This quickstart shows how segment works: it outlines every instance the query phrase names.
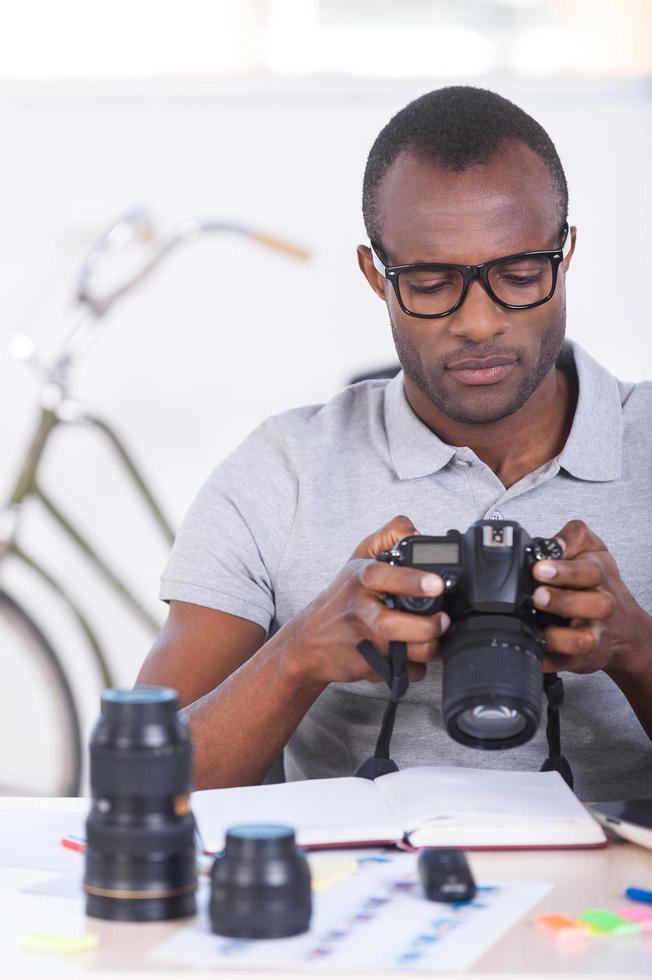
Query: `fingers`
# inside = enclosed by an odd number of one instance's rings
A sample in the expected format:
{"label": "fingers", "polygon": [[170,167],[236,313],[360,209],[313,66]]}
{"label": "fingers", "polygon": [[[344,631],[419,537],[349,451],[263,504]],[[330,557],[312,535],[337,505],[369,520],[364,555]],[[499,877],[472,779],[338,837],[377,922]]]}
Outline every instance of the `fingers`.
{"label": "fingers", "polygon": [[560,541],[564,550],[564,559],[569,559],[585,552],[607,550],[605,544],[588,526],[583,520],[572,520],[566,524],[555,537]]}
{"label": "fingers", "polygon": [[396,515],[381,528],[371,534],[360,543],[352,554],[351,558],[376,558],[382,551],[391,549],[402,538],[419,533],[409,518],[403,515]]}
{"label": "fingers", "polygon": [[450,628],[450,617],[443,611],[430,616],[421,616],[389,609],[382,603],[378,601],[365,608],[360,624],[365,635],[372,638],[382,652],[386,653],[392,640],[406,643],[408,661],[426,663],[437,658],[439,651],[439,638]]}
{"label": "fingers", "polygon": [[440,641],[438,639],[426,644],[411,643],[407,645],[407,652],[408,662],[416,663],[424,666],[430,662],[438,659],[440,655]]}
{"label": "fingers", "polygon": [[590,559],[576,559],[572,561],[563,560],[559,561],[544,560],[536,563],[532,569],[532,574],[535,579],[544,583],[550,583],[556,586],[574,589],[595,589],[601,584],[603,577],[603,572],[598,562]]}
{"label": "fingers", "polygon": [[602,632],[602,626],[598,623],[578,623],[569,627],[550,626],[545,630],[546,654],[543,663],[543,671],[570,671],[576,673],[591,673],[602,665],[596,661],[596,655],[599,651]]}
{"label": "fingers", "polygon": [[615,600],[611,593],[604,591],[577,591],[540,586],[533,592],[533,603],[537,608],[570,619],[596,620],[603,621],[608,619],[615,613]]}
{"label": "fingers", "polygon": [[[583,674],[593,673],[600,668],[600,664],[596,662],[594,648],[588,653],[560,653],[553,651],[548,652],[545,657],[542,665],[544,672],[569,672]],[[590,641],[587,638],[586,645],[588,646]]]}
{"label": "fingers", "polygon": [[358,582],[368,591],[378,593],[390,593],[415,597],[440,595],[443,591],[444,586],[441,578],[433,573],[425,573],[417,569],[390,565],[384,562],[372,561],[360,561],[358,569]]}
{"label": "fingers", "polygon": [[569,656],[584,656],[594,653],[598,646],[600,637],[600,628],[595,624],[581,624],[568,627],[551,626],[545,629],[545,636],[547,651],[546,656],[558,654]]}
{"label": "fingers", "polygon": [[439,654],[439,641],[450,625],[450,619],[446,613],[439,613],[432,616],[418,616],[386,609],[379,609],[376,616],[370,616],[366,628],[367,635],[372,636],[374,642],[383,653],[387,653],[391,641],[405,642],[408,661],[421,664],[425,664],[437,658]]}
{"label": "fingers", "polygon": [[[379,606],[372,609],[368,624],[376,638],[384,644],[397,640],[415,646],[415,652],[422,645],[430,645],[445,633],[450,625],[450,619],[444,611],[431,616],[421,616],[389,609]],[[416,659],[426,659],[417,655]]]}

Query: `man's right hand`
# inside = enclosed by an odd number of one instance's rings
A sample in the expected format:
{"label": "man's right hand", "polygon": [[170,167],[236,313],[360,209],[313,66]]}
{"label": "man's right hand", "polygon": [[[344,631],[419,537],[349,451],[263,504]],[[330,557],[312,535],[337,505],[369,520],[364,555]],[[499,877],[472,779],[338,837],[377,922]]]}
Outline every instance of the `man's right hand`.
{"label": "man's right hand", "polygon": [[381,681],[355,648],[362,639],[367,638],[383,653],[392,639],[408,642],[408,671],[412,682],[424,677],[427,662],[437,656],[438,639],[449,625],[447,615],[423,616],[387,609],[383,597],[386,592],[420,596],[441,593],[441,579],[409,568],[394,567],[376,560],[376,556],[408,535],[416,533],[411,521],[399,516],[362,542],[332,583],[301,612],[265,642],[265,631],[257,623],[222,612],[174,599],[167,622],[139,673],[138,684],[162,684],[177,689],[192,736],[195,788],[244,785],[260,782],[307,712],[330,682]]}
{"label": "man's right hand", "polygon": [[380,678],[357,651],[356,646],[362,639],[369,639],[381,653],[386,653],[391,640],[407,642],[408,672],[411,682],[421,680],[425,675],[427,662],[437,657],[439,639],[451,623],[445,612],[425,616],[389,609],[384,602],[384,594],[389,593],[411,596],[430,596],[442,594],[443,582],[439,576],[410,568],[394,566],[376,560],[377,556],[407,536],[418,533],[407,516],[397,516],[376,532],[363,540],[332,583],[299,614],[285,624],[273,639],[283,646],[290,660],[293,672],[311,682],[325,685],[333,681],[350,682],[365,680],[380,683]]}

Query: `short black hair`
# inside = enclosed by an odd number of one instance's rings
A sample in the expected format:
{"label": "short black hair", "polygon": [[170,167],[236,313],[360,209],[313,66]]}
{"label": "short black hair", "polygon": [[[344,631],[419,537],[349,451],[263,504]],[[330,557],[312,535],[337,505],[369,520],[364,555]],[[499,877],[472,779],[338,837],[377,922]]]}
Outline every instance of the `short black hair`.
{"label": "short black hair", "polygon": [[424,159],[454,171],[462,171],[471,167],[484,165],[509,141],[520,141],[538,154],[548,168],[558,195],[561,228],[568,213],[568,188],[562,164],[552,140],[540,124],[514,103],[492,91],[472,86],[449,86],[427,93],[413,101],[392,117],[377,137],[369,153],[363,181],[363,216],[368,236],[372,242],[381,243],[378,192],[383,177],[402,151],[409,150]]}

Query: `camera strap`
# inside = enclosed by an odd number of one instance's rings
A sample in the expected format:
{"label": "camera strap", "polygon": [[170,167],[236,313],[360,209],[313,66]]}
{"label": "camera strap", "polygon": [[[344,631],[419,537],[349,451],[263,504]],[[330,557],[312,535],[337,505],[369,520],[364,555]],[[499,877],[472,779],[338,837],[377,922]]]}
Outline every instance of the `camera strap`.
{"label": "camera strap", "polygon": [[373,756],[364,761],[355,773],[358,777],[372,779],[385,774],[398,771],[398,765],[390,758],[390,744],[395,722],[396,713],[399,701],[409,687],[409,679],[407,671],[407,645],[402,641],[390,641],[387,657],[382,656],[369,640],[363,640],[355,647],[367,663],[385,682],[389,689],[389,699],[384,713],[380,731]]}
{"label": "camera strap", "polygon": [[555,673],[545,673],[543,677],[543,684],[548,703],[546,734],[548,745],[548,756],[542,765],[540,771],[558,771],[569,787],[573,789],[574,779],[571,767],[561,750],[560,719],[560,709],[563,702],[564,691],[562,679]]}
{"label": "camera strap", "polygon": [[[385,682],[389,689],[389,698],[383,717],[374,755],[365,760],[354,774],[360,778],[374,779],[381,775],[398,771],[398,765],[390,758],[390,746],[399,701],[409,687],[407,669],[407,647],[404,642],[390,641],[387,657],[383,657],[369,640],[363,640],[355,647],[367,663]],[[546,735],[548,746],[548,756],[542,765],[540,771],[557,771],[572,790],[574,779],[571,767],[561,749],[560,712],[564,694],[563,681],[556,673],[545,673],[543,677],[543,686],[547,701],[547,716]]]}

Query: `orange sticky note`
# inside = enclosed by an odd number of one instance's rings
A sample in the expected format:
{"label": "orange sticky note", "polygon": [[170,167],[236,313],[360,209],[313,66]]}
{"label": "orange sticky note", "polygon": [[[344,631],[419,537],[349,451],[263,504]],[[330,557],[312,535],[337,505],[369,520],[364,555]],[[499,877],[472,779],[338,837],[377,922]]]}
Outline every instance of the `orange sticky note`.
{"label": "orange sticky note", "polygon": [[581,936],[588,936],[591,928],[586,924],[564,914],[557,913],[541,914],[534,918],[534,922],[537,927],[549,933],[561,938]]}

